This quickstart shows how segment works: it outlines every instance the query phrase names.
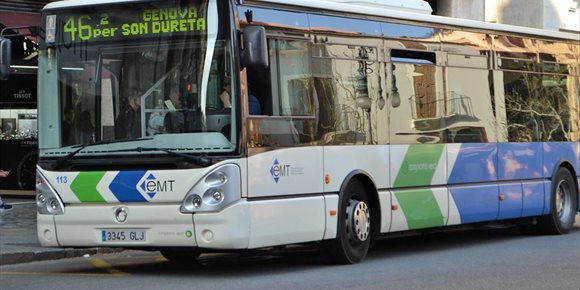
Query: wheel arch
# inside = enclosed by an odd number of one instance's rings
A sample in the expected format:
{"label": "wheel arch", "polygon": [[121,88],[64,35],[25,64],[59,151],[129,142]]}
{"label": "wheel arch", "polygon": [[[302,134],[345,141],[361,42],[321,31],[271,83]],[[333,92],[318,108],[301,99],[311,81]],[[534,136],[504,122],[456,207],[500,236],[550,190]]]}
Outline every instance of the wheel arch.
{"label": "wheel arch", "polygon": [[377,236],[380,232],[381,220],[381,213],[380,200],[378,194],[378,190],[375,183],[373,179],[369,173],[363,170],[352,170],[344,179],[340,187],[339,194],[339,204],[340,204],[344,191],[349,183],[354,180],[359,181],[364,187],[369,199],[369,206],[371,210],[371,218],[372,232],[373,238]]}

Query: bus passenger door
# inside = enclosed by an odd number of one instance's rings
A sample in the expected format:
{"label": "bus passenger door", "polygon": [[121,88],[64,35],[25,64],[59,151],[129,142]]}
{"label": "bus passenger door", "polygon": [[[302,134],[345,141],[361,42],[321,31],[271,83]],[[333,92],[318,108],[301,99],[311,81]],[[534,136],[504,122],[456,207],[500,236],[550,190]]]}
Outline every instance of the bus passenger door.
{"label": "bus passenger door", "polygon": [[258,246],[302,242],[322,239],[325,226],[325,208],[323,195],[322,147],[316,145],[317,116],[318,104],[314,90],[314,80],[311,70],[310,40],[268,39],[270,66],[266,70],[247,69],[248,92],[260,102],[261,115],[249,115],[247,120],[248,128],[248,182],[247,197],[250,202],[252,219],[252,235],[250,246]]}

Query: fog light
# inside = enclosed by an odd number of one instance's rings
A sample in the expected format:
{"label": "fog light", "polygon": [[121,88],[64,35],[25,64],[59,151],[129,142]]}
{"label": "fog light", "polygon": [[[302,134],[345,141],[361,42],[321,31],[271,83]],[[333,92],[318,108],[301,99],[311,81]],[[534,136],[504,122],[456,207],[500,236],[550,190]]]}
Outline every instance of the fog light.
{"label": "fog light", "polygon": [[192,200],[192,203],[194,207],[199,208],[201,206],[202,202],[202,200],[200,196],[196,195],[195,195]]}
{"label": "fog light", "polygon": [[42,205],[46,203],[46,196],[45,198],[44,194],[41,193],[37,195],[37,203],[38,205]]}
{"label": "fog light", "polygon": [[212,196],[213,196],[214,200],[218,202],[222,200],[223,199],[223,195],[221,191],[218,191],[214,192]]}
{"label": "fog light", "polygon": [[59,204],[57,200],[55,199],[50,199],[49,202],[48,206],[48,210],[51,212],[56,212],[59,208]]}

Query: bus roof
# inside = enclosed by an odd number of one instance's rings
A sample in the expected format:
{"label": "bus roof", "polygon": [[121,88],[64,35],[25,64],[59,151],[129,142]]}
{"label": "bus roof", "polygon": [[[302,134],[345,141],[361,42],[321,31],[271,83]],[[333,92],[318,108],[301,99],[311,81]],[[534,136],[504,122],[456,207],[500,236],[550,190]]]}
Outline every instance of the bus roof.
{"label": "bus roof", "polygon": [[[265,3],[288,7],[294,6],[339,12],[346,12],[363,15],[383,17],[404,20],[453,26],[470,28],[480,30],[497,31],[552,38],[580,41],[580,32],[576,33],[570,33],[554,31],[511,25],[491,23],[473,20],[447,17],[410,12],[406,9],[401,9],[395,10],[370,1],[339,1],[335,0],[331,1],[327,0],[293,0],[290,5],[287,0],[252,0],[239,2],[258,3]],[[43,9],[65,8],[70,7],[114,3],[143,1],[141,0],[69,0],[53,2],[48,4]]]}

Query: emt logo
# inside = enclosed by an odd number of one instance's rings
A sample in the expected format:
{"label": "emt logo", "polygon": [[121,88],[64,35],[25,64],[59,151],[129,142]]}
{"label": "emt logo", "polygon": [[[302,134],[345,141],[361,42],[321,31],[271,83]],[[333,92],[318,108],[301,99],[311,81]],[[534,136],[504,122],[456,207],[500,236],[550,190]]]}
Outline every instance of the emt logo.
{"label": "emt logo", "polygon": [[157,193],[162,192],[169,192],[173,191],[173,187],[175,180],[159,180],[151,173],[139,184],[139,188],[141,192],[147,194],[148,198],[153,198]]}
{"label": "emt logo", "polygon": [[279,179],[284,176],[288,176],[290,173],[290,169],[291,165],[286,165],[280,164],[278,160],[276,159],[271,167],[270,172],[276,183],[278,183]]}

